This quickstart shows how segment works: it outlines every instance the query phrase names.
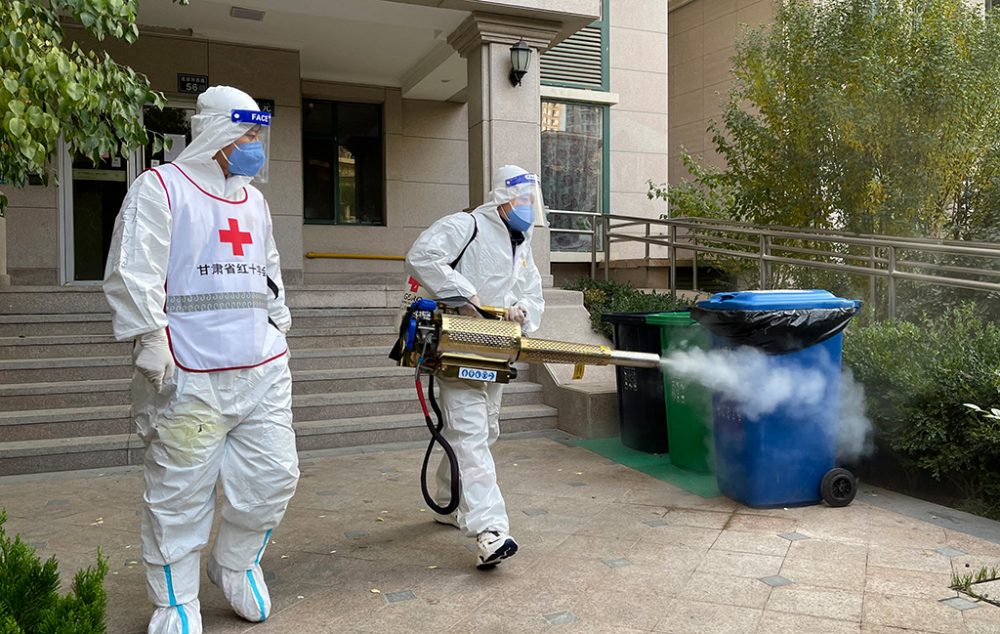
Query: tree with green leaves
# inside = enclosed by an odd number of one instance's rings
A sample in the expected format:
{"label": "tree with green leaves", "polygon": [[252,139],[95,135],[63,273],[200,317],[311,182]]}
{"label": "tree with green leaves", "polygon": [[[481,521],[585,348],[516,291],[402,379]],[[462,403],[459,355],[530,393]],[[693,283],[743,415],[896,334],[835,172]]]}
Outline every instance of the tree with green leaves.
{"label": "tree with green leaves", "polygon": [[[96,163],[102,155],[120,155],[149,141],[140,116],[145,106],[163,107],[165,100],[162,94],[152,90],[146,77],[116,62],[105,52],[84,51],[75,42],[65,47],[62,20],[78,21],[99,42],[110,36],[133,43],[139,34],[136,22],[138,0],[4,0],[0,18],[0,179],[9,186],[20,187],[27,183],[29,175],[37,174],[46,185],[50,176],[48,165],[56,150],[59,137],[63,137],[71,152],[86,156]],[[6,207],[8,198],[0,191],[0,218]],[[186,5],[188,0],[173,0]]]}
{"label": "tree with green leaves", "polygon": [[[677,187],[677,195],[659,193],[671,200],[673,215],[710,215],[724,202],[727,216],[756,223],[851,230],[856,232],[904,235],[951,235],[963,237],[998,214],[986,204],[1000,199],[1000,29],[1000,14],[988,17],[962,0],[779,0],[773,24],[744,32],[733,59],[734,85],[720,124],[713,123],[715,147],[728,164],[720,174],[696,170],[688,185]],[[707,199],[691,203],[692,183],[707,194]]]}

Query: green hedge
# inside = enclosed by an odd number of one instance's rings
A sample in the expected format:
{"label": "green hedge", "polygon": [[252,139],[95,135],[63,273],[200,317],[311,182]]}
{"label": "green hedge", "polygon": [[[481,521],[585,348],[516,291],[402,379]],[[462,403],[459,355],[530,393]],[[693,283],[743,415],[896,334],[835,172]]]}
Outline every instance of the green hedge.
{"label": "green hedge", "polygon": [[902,457],[908,465],[925,471],[938,480],[954,483],[966,498],[959,507],[1000,520],[1000,423],[966,406],[971,403],[986,409],[1000,405],[1000,326],[982,316],[972,304],[966,304],[951,308],[934,317],[926,316],[913,322],[901,321],[880,323],[851,329],[844,338],[844,359],[865,388],[869,412],[879,437]]}
{"label": "green hedge", "polygon": [[3,529],[7,514],[0,510],[0,634],[99,634],[105,632],[106,593],[102,584],[108,571],[107,562],[98,552],[97,568],[88,568],[76,573],[71,593],[64,595],[59,594],[60,581],[55,557],[41,563],[33,547],[23,543],[18,535],[12,541]]}
{"label": "green hedge", "polygon": [[593,329],[611,338],[613,333],[613,328],[610,324],[602,323],[601,316],[608,313],[635,312],[663,312],[688,308],[694,303],[688,300],[672,299],[668,293],[643,292],[630,285],[612,281],[606,282],[595,281],[589,278],[582,278],[563,287],[569,290],[583,291],[584,303],[589,312]]}

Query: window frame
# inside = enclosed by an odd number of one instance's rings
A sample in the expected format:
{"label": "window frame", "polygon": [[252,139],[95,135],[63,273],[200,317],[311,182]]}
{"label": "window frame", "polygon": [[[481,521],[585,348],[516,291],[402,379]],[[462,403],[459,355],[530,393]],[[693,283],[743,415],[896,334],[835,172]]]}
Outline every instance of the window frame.
{"label": "window frame", "polygon": [[[598,214],[603,215],[608,215],[610,211],[610,104],[608,103],[560,97],[542,96],[539,101],[539,108],[545,102],[596,107],[601,109],[601,136],[602,140],[601,159],[602,164],[601,183],[601,192],[598,202]],[[574,251],[558,251],[552,248],[552,253],[579,253]],[[599,243],[598,252],[603,251],[603,247]],[[578,210],[562,210],[566,211],[580,211]]]}
{"label": "window frame", "polygon": [[[308,225],[356,227],[387,227],[385,163],[386,159],[385,136],[385,108],[383,103],[339,100],[310,97],[302,97],[302,122],[301,139],[302,143],[303,197],[305,197],[306,167],[306,140],[321,140],[332,142],[332,147],[330,159],[333,179],[331,207],[333,217],[321,218],[306,218],[305,213],[305,201],[303,201],[303,224]],[[338,134],[340,105],[373,107],[379,112],[376,117],[377,137],[380,145],[382,170],[377,197],[381,219],[379,223],[370,223],[344,222],[340,220],[341,204],[340,198],[339,139]],[[309,102],[316,102],[330,104],[333,118],[331,124],[332,136],[305,132],[305,111]],[[360,192],[356,185],[355,192]],[[357,171],[355,177],[357,183]]]}
{"label": "window frame", "polygon": [[[602,171],[601,214],[606,215],[610,213],[610,171],[611,131],[610,104],[605,101],[589,101],[585,99],[579,99],[541,96],[539,100],[539,112],[543,101],[553,101],[563,103],[573,103],[602,106],[602,138],[603,142],[602,153]],[[603,92],[607,93],[610,88],[610,21],[609,8],[610,0],[601,0],[601,17],[590,25],[600,27],[602,34],[602,54],[601,65]],[[542,85],[557,88],[580,88],[579,84],[561,82],[543,81]]]}

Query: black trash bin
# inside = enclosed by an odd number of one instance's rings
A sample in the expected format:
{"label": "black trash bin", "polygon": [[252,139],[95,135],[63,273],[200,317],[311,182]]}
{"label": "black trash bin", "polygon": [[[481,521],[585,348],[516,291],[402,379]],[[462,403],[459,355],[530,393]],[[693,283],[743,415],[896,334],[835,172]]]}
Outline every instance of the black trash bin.
{"label": "black trash bin", "polygon": [[[659,368],[640,368],[616,366],[617,393],[621,438],[622,443],[629,448],[650,453],[668,453],[668,441],[662,373]],[[614,325],[613,341],[616,349],[657,354],[661,353],[660,327],[646,323],[646,315],[651,313],[607,313],[602,316],[602,321]]]}

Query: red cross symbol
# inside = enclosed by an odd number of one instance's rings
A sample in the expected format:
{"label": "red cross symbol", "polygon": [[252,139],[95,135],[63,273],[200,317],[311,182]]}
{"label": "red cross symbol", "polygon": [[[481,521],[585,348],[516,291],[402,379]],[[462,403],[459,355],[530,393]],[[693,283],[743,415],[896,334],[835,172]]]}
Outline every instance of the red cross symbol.
{"label": "red cross symbol", "polygon": [[250,232],[240,232],[237,219],[233,218],[228,218],[229,230],[219,230],[220,242],[227,242],[231,244],[234,256],[244,256],[243,244],[253,244]]}
{"label": "red cross symbol", "polygon": [[416,293],[420,288],[420,284],[412,276],[407,280],[410,285],[410,291]]}

